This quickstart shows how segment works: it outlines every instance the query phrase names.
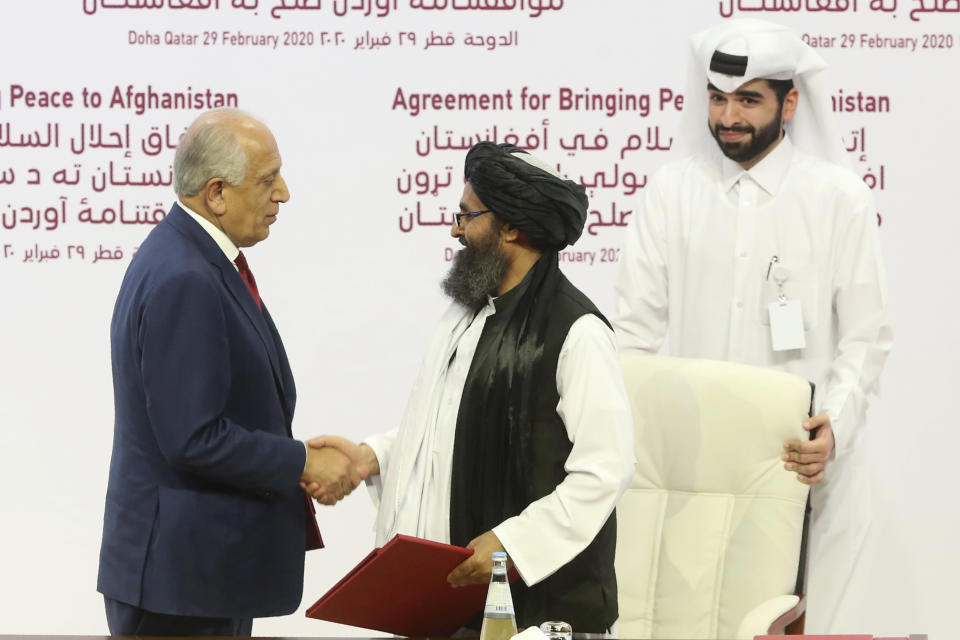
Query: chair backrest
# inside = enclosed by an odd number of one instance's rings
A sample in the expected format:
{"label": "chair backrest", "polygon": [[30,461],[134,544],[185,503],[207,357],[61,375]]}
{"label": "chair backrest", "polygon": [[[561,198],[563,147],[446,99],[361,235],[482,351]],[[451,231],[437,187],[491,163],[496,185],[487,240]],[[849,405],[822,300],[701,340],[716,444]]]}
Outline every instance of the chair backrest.
{"label": "chair backrest", "polygon": [[795,592],[808,488],[782,467],[783,440],[809,437],[800,425],[809,413],[811,390],[809,382],[791,374],[735,363],[654,356],[635,352],[622,355],[623,371],[634,417],[637,468],[631,485],[618,506],[617,570],[620,613],[618,635],[628,638],[733,638],[744,615],[762,601]]}

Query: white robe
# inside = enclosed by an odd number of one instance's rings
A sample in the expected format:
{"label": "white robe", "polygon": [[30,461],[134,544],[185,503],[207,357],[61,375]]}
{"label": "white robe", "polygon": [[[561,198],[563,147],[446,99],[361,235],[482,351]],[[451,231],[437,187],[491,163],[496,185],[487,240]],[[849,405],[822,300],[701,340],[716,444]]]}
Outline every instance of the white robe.
{"label": "white robe", "polygon": [[[587,547],[609,517],[632,478],[635,461],[633,455],[633,425],[612,332],[598,317],[586,314],[572,325],[559,354],[556,382],[560,398],[557,408],[573,447],[565,463],[566,478],[553,492],[534,502],[516,516],[505,520],[493,529],[527,586],[545,579]],[[379,499],[376,533],[378,547],[398,533],[449,543],[449,509],[453,446],[459,405],[467,375],[485,320],[496,311],[492,301],[475,316],[462,306],[452,305],[444,315],[432,339],[399,428],[366,440],[378,457],[381,473],[368,481],[375,499]]]}
{"label": "white robe", "polygon": [[[769,155],[747,172],[732,160],[698,156],[675,162],[658,171],[645,191],[643,211],[635,215],[629,227],[616,288],[618,320],[614,322],[621,348],[658,352],[667,334],[671,355],[734,361],[789,371],[816,383],[815,410],[830,415],[835,438],[835,459],[828,464],[824,482],[812,492],[813,519],[810,548],[808,630],[826,632],[844,592],[871,519],[869,488],[861,439],[869,391],[874,391],[892,341],[877,228],[876,208],[868,188],[854,174],[798,151],[786,137]],[[776,278],[766,276],[775,255],[787,299],[801,301],[806,345],[803,350],[772,351],[767,304],[777,299]]]}

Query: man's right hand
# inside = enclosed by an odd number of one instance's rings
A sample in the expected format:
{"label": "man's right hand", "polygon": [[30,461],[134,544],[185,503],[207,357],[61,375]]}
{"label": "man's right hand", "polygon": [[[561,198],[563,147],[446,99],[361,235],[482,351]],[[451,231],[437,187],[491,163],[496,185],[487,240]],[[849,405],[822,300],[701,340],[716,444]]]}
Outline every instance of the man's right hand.
{"label": "man's right hand", "polygon": [[366,474],[361,472],[349,457],[336,449],[330,446],[319,448],[308,445],[306,466],[301,477],[301,486],[305,488],[314,486],[315,490],[309,492],[322,504],[330,505],[334,504],[353,491],[364,478]]}
{"label": "man's right hand", "polygon": [[[345,456],[355,468],[361,480],[371,475],[376,475],[380,473],[379,462],[372,448],[365,444],[358,445],[340,436],[320,436],[307,442],[309,450],[320,450],[333,449]],[[339,498],[331,494],[330,488],[318,482],[300,482],[304,489],[319,502],[323,504],[334,504]]]}
{"label": "man's right hand", "polygon": [[808,431],[818,430],[815,436],[812,440],[791,439],[783,443],[783,447],[785,451],[781,456],[786,470],[796,472],[798,481],[811,486],[822,482],[825,476],[825,471],[834,451],[835,445],[835,439],[829,414],[822,413],[805,420],[802,424],[803,428]]}

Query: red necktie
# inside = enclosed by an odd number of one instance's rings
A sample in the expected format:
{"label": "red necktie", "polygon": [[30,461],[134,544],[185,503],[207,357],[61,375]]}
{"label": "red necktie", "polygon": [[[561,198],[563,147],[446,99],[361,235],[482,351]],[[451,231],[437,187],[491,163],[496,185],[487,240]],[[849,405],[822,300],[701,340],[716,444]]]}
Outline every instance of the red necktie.
{"label": "red necktie", "polygon": [[255,279],[242,252],[240,252],[234,261],[238,269],[239,274],[243,280],[253,297],[258,307],[262,310],[262,305]]}

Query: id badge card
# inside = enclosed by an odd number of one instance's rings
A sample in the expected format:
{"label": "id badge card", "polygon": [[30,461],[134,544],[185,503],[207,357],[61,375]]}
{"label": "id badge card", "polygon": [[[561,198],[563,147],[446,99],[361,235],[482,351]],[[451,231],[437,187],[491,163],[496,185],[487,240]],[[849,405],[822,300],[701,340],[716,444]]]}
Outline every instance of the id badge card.
{"label": "id badge card", "polygon": [[805,338],[800,300],[779,300],[768,304],[768,310],[770,323],[772,350],[779,351],[801,349],[805,348]]}

